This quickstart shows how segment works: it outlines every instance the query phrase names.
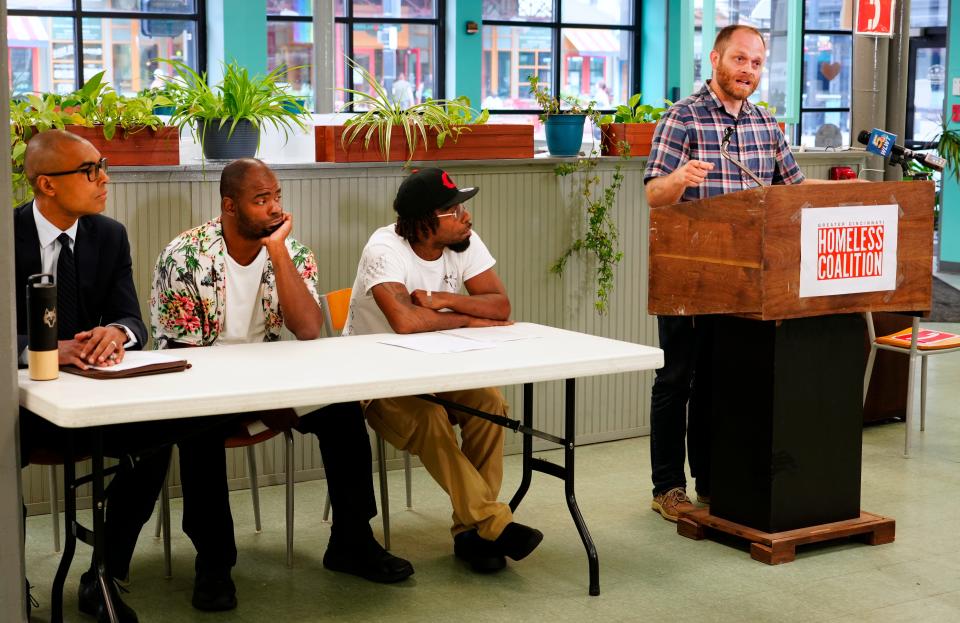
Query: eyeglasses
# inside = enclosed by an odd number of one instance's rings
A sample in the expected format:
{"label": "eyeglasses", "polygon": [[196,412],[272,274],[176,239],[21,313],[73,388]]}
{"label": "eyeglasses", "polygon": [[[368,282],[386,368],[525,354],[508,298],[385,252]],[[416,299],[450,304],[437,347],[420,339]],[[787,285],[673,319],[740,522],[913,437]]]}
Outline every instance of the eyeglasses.
{"label": "eyeglasses", "polygon": [[103,157],[97,162],[88,162],[73,170],[48,173],[43,173],[37,174],[50,177],[55,176],[61,176],[79,173],[84,173],[90,182],[94,182],[99,179],[101,171],[107,172],[108,167],[107,162],[107,158]]}
{"label": "eyeglasses", "polygon": [[452,212],[445,212],[437,215],[438,218],[453,216],[457,219],[461,219],[466,210],[462,203],[458,204],[454,207]]}

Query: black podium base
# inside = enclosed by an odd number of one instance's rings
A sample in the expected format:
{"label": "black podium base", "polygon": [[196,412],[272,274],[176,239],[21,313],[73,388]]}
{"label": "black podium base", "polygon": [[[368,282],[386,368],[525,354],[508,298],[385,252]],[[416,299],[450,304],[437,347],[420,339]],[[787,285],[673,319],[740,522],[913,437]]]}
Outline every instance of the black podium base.
{"label": "black podium base", "polygon": [[865,365],[862,343],[864,320],[858,315],[835,315],[779,321],[758,321],[726,316],[717,317],[713,387],[713,437],[711,461],[711,515],[769,533],[859,518],[862,414],[862,381]]}

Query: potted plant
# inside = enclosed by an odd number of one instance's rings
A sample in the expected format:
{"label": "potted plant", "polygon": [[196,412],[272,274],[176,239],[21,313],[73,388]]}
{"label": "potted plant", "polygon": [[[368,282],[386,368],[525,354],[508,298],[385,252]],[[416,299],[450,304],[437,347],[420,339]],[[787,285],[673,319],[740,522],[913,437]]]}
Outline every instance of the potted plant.
{"label": "potted plant", "polygon": [[161,96],[143,94],[133,97],[118,95],[103,79],[104,71],[90,78],[79,90],[66,95],[48,94],[41,95],[31,94],[12,100],[10,107],[10,136],[13,173],[12,178],[13,202],[18,205],[30,199],[32,194],[23,172],[23,161],[27,142],[36,133],[55,128],[64,129],[88,139],[112,165],[179,165],[179,131],[175,128],[165,126],[160,118],[153,114],[153,107],[169,101]]}
{"label": "potted plant", "polygon": [[[641,94],[637,93],[630,97],[626,105],[619,105],[613,115],[605,115],[600,121],[602,134],[601,143],[602,155],[619,156],[625,154],[625,146],[629,148],[629,154],[636,156],[649,156],[651,149],[652,139],[657,122],[666,108],[640,103]],[[668,106],[673,103],[665,101]]]}
{"label": "potted plant", "polygon": [[233,159],[254,156],[259,148],[260,130],[265,123],[283,131],[286,137],[296,128],[307,129],[303,119],[307,112],[294,97],[278,84],[291,69],[281,66],[263,76],[257,75],[251,76],[247,70],[234,61],[224,66],[224,79],[213,88],[208,85],[205,72],[202,76],[184,63],[174,60],[163,60],[173,66],[177,76],[167,80],[166,85],[173,95],[175,106],[170,122],[178,128],[189,127],[193,137],[201,145],[205,159]]}
{"label": "potted plant", "polygon": [[357,114],[341,126],[317,126],[316,131],[316,161],[323,162],[405,161],[533,158],[533,127],[525,124],[501,125],[486,125],[489,114],[486,110],[478,112],[471,107],[467,97],[442,100],[429,99],[406,108],[391,98],[386,88],[360,64],[348,59],[349,66],[369,86],[369,91],[354,89],[339,89],[354,96],[341,110],[353,111]]}
{"label": "potted plant", "polygon": [[[585,108],[576,98],[568,96],[557,98],[551,95],[545,87],[541,87],[537,76],[531,75],[528,79],[531,93],[543,111],[539,119],[544,122],[547,146],[551,155],[561,157],[575,156],[579,154],[583,138],[583,130],[585,121],[588,115],[595,124],[599,119],[599,115],[595,108],[595,102],[590,101]],[[563,104],[569,106],[564,109]]]}

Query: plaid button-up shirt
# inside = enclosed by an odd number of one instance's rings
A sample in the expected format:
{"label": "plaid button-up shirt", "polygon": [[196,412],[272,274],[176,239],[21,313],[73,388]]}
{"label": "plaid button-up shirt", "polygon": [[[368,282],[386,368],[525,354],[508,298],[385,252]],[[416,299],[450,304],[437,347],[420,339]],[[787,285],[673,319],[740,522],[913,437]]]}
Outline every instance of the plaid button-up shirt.
{"label": "plaid button-up shirt", "polygon": [[766,184],[797,184],[805,179],[796,162],[776,121],[766,110],[745,101],[737,119],[728,113],[706,83],[698,92],[676,103],[663,114],[653,136],[651,150],[644,176],[645,183],[653,178],[668,175],[691,159],[714,163],[714,168],[700,186],[687,188],[680,201],[692,201],[755,187],[756,183],[732,163],[721,157],[720,147],[724,132],[730,125],[737,124],[728,146],[728,152],[758,176]]}

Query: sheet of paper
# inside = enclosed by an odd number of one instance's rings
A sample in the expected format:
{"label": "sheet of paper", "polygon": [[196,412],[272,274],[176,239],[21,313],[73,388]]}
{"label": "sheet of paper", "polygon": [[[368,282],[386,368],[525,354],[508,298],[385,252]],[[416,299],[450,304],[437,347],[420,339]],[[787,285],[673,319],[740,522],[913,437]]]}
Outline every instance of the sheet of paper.
{"label": "sheet of paper", "polygon": [[501,326],[470,328],[465,328],[446,330],[439,332],[445,334],[473,340],[498,343],[505,342],[539,338],[540,336],[533,334],[521,325],[511,325],[507,326]]}
{"label": "sheet of paper", "polygon": [[491,342],[468,339],[451,335],[447,335],[441,332],[410,334],[382,340],[378,343],[405,348],[425,353],[438,354],[455,353],[476,350],[494,348],[496,344]]}
{"label": "sheet of paper", "polygon": [[111,366],[89,366],[94,369],[110,372],[118,372],[135,369],[141,367],[161,363],[166,363],[184,360],[186,357],[163,353],[158,351],[125,351],[123,360],[119,363]]}

